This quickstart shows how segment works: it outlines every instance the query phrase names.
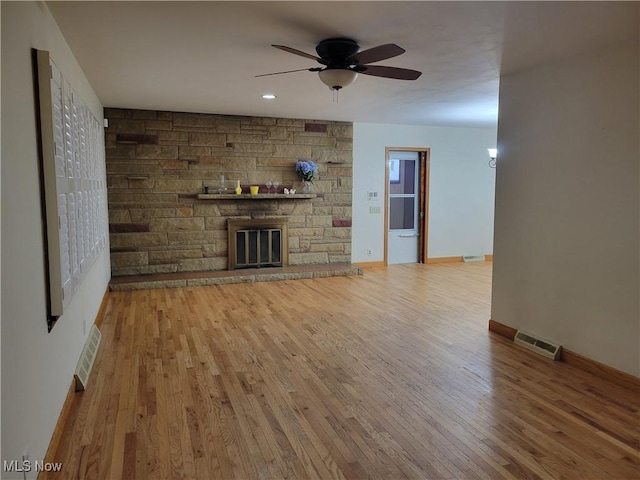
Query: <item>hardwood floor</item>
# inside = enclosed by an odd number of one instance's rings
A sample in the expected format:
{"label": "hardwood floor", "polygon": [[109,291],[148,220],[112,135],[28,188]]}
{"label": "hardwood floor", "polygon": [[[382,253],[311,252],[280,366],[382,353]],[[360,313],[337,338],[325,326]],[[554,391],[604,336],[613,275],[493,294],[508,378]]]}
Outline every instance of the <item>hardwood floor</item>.
{"label": "hardwood floor", "polygon": [[539,478],[636,479],[640,476],[640,395],[570,366],[542,358],[488,331],[491,263],[392,266],[387,269],[366,270],[364,276],[110,293],[105,317],[101,323],[102,342],[87,392],[76,394],[54,461],[64,463],[63,473],[42,478],[117,479],[241,479],[296,478],[535,479]]}

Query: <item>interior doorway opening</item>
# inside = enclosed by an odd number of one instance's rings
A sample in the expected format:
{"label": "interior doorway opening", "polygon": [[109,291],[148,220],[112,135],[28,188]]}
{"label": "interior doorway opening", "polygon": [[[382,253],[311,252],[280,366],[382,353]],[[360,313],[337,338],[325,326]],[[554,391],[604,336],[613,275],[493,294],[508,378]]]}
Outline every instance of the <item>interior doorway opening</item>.
{"label": "interior doorway opening", "polygon": [[384,264],[419,263],[427,263],[428,221],[429,148],[397,147],[386,147],[385,152],[386,163],[385,174],[385,183]]}

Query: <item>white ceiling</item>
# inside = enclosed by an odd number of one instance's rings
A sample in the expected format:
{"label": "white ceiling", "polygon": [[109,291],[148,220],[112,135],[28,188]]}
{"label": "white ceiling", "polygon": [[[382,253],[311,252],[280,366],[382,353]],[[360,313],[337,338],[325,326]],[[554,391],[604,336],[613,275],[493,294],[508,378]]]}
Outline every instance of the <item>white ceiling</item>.
{"label": "white ceiling", "polygon": [[[319,2],[194,2],[178,1],[156,2],[52,2],[47,3],[76,57],[104,106],[114,107],[294,118],[308,118],[383,123],[454,126],[495,126],[497,118],[499,72],[509,72],[638,35],[638,2],[403,2],[399,1]],[[378,64],[421,70],[423,74],[417,81],[400,81],[360,75],[354,84],[340,91],[337,103],[315,72],[302,72],[258,78],[258,74],[319,66],[313,61],[272,48],[270,44],[283,44],[315,55],[315,44],[329,37],[351,37],[364,49],[391,42],[405,48],[407,53]],[[276,93],[276,101],[262,100],[262,93]]]}

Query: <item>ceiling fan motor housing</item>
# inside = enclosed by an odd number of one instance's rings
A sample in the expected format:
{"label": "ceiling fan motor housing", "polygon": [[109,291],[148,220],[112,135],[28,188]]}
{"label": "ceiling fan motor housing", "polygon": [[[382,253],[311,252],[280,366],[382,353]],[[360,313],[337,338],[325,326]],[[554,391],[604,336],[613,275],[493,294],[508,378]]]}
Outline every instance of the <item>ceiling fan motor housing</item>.
{"label": "ceiling fan motor housing", "polygon": [[360,51],[360,47],[356,41],[346,38],[332,38],[321,41],[316,47],[316,51],[322,62],[324,64],[329,68],[348,68],[351,64],[346,60],[350,57]]}

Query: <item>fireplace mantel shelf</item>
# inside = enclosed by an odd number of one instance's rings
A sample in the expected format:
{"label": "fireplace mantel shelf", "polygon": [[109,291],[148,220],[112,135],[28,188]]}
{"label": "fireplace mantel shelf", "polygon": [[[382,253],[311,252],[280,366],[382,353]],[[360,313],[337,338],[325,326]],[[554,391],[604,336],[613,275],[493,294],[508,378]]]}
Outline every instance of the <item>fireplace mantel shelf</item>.
{"label": "fireplace mantel shelf", "polygon": [[317,194],[313,193],[297,194],[285,194],[261,193],[256,195],[246,194],[218,194],[214,193],[206,194],[197,194],[197,198],[201,200],[275,200],[286,199],[284,200],[311,199],[316,198]]}

